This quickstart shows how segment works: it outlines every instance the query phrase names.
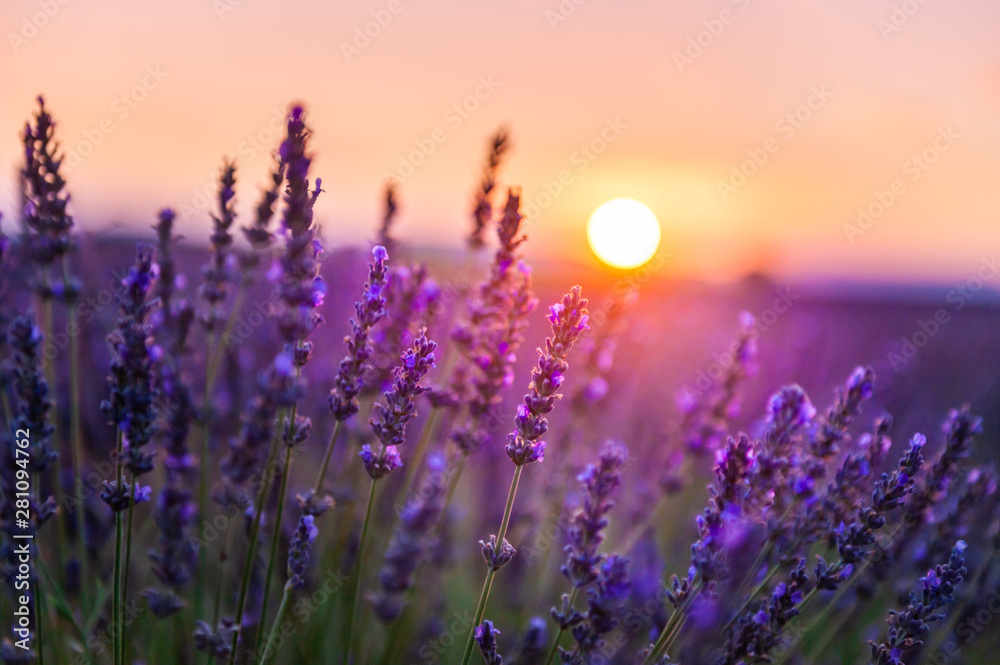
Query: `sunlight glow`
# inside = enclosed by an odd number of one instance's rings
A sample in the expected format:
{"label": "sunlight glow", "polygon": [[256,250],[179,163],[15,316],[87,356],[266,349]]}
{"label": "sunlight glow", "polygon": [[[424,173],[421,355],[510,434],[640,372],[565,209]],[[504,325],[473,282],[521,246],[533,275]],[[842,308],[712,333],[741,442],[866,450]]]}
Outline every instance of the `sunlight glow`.
{"label": "sunlight glow", "polygon": [[644,204],[633,199],[620,198],[605,202],[595,210],[588,222],[587,231],[588,242],[595,255],[605,263],[618,268],[633,268],[643,265],[654,256],[660,244],[661,232],[659,223],[653,212]]}

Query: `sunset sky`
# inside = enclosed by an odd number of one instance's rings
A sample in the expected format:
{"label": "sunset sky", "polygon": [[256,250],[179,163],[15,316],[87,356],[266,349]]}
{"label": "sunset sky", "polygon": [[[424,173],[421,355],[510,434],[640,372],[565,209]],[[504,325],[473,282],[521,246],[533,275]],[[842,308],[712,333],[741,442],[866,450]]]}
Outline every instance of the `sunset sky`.
{"label": "sunset sky", "polygon": [[[96,232],[122,226],[147,230],[157,209],[168,204],[181,210],[185,236],[208,234],[205,199],[224,155],[238,158],[240,208],[246,215],[265,179],[281,116],[292,99],[305,102],[314,132],[315,170],[327,192],[316,206],[325,233],[338,241],[361,242],[372,237],[386,174],[401,174],[399,236],[412,244],[459,246],[488,135],[503,123],[512,129],[514,153],[502,172],[502,182],[522,185],[530,222],[528,255],[591,262],[584,229],[589,214],[608,198],[631,197],[646,203],[659,217],[671,273],[711,280],[730,279],[753,269],[784,276],[956,281],[974,274],[984,257],[1000,251],[1000,5],[994,0],[713,1],[709,2],[574,0],[366,0],[361,2],[194,0],[155,3],[112,0],[3,0],[0,13],[5,42],[0,49],[0,208],[9,220],[16,208],[15,174],[20,158],[18,131],[44,92],[73,167],[68,176],[79,226]],[[873,214],[860,226],[859,207]]]}

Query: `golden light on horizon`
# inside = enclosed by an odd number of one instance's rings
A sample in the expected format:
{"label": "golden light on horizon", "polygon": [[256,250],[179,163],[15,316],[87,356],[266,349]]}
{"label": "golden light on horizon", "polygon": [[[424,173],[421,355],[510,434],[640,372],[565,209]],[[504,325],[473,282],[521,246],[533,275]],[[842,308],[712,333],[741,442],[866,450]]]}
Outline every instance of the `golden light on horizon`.
{"label": "golden light on horizon", "polygon": [[661,229],[655,214],[645,205],[637,200],[626,198],[618,198],[606,202],[597,208],[589,219],[587,227],[587,238],[592,251],[603,262],[614,267],[626,269],[639,267],[647,262],[655,255],[661,241]]}

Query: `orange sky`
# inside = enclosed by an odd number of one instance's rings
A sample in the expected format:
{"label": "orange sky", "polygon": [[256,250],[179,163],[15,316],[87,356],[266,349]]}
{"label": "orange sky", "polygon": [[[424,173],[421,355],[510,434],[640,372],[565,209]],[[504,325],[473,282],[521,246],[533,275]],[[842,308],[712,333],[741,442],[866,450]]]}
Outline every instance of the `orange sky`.
{"label": "orange sky", "polygon": [[[0,49],[0,210],[12,216],[16,202],[13,175],[20,159],[17,132],[42,91],[58,121],[62,143],[83,153],[69,177],[78,223],[93,231],[126,224],[145,228],[163,204],[186,210],[183,233],[192,238],[207,231],[197,191],[209,186],[225,154],[239,159],[241,209],[248,212],[265,177],[271,148],[269,122],[295,98],[306,102],[314,131],[315,169],[327,190],[316,209],[327,233],[348,242],[371,237],[382,182],[422,144],[434,151],[402,181],[399,236],[412,243],[458,245],[487,135],[503,122],[512,128],[516,148],[502,175],[505,183],[522,185],[531,214],[529,254],[590,261],[583,226],[591,211],[607,198],[639,198],[658,214],[673,272],[708,279],[727,279],[754,268],[791,276],[957,279],[971,275],[984,256],[999,250],[1000,172],[1000,6],[994,0],[809,2],[786,0],[688,2],[367,0],[363,2],[265,2],[261,0],[181,0],[161,3],[106,0],[3,0],[0,13],[5,42]],[[860,206],[877,211],[891,197],[883,215],[850,232]],[[562,191],[547,199],[546,187],[564,172]],[[354,38],[379,17],[367,42]]]}

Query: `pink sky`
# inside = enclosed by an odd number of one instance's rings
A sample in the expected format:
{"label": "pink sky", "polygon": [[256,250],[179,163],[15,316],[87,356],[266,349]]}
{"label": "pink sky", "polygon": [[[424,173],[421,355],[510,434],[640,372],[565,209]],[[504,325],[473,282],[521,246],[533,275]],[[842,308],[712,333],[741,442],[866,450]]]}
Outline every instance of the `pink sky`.
{"label": "pink sky", "polygon": [[[161,4],[107,0],[5,0],[0,7],[4,43],[0,50],[0,211],[15,213],[14,175],[20,155],[17,132],[44,92],[65,146],[86,153],[68,176],[78,224],[94,231],[125,225],[147,229],[157,208],[170,204],[185,212],[183,233],[192,239],[208,232],[197,191],[210,185],[224,155],[238,158],[240,210],[249,211],[268,169],[272,118],[294,100],[305,101],[314,132],[315,168],[327,191],[316,210],[328,236],[355,243],[372,236],[384,177],[422,145],[434,151],[402,181],[399,236],[413,244],[457,246],[467,228],[469,203],[487,137],[502,122],[512,128],[516,151],[501,174],[504,184],[522,184],[531,215],[529,255],[590,261],[583,228],[591,211],[607,199],[625,196],[642,200],[658,214],[673,273],[716,280],[757,268],[784,276],[829,276],[902,279],[963,279],[1000,247],[1000,40],[1000,4],[987,0],[952,2],[725,0],[690,2],[368,0],[348,3],[185,0]],[[877,211],[886,208],[866,229],[845,230],[863,207]],[[354,37],[377,17],[383,21],[366,43]],[[546,199],[564,170],[562,191]],[[745,182],[732,174],[746,161],[745,170]]]}

